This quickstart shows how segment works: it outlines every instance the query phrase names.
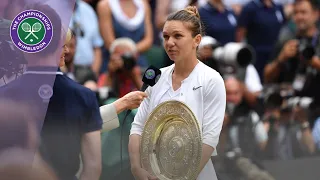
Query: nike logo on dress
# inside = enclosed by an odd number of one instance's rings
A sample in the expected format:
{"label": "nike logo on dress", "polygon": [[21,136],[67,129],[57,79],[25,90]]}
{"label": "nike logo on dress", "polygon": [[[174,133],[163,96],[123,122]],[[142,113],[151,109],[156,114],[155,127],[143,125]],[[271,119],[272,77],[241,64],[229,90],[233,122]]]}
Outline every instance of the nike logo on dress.
{"label": "nike logo on dress", "polygon": [[200,88],[201,87],[203,86],[199,86],[197,87],[193,87],[193,90],[196,90]]}

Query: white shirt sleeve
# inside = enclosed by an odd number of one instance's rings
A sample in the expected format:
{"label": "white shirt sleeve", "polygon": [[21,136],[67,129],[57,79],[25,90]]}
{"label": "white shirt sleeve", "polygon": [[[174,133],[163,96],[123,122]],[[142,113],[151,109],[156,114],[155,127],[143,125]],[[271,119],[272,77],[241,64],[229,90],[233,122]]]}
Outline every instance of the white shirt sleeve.
{"label": "white shirt sleeve", "polygon": [[100,110],[100,112],[103,122],[102,130],[100,131],[104,132],[109,131],[118,127],[119,127],[119,121],[115,106],[114,105],[113,103],[111,104],[104,105],[99,108]]}
{"label": "white shirt sleeve", "polygon": [[260,78],[256,69],[252,64],[249,64],[247,67],[246,71],[245,80],[245,84],[250,92],[254,93],[255,92],[261,91],[263,87],[262,86]]}
{"label": "white shirt sleeve", "polygon": [[226,91],[223,79],[222,78],[217,72],[210,80],[206,86],[204,97],[204,115],[202,127],[203,143],[208,145],[211,146],[216,149],[217,143],[218,145],[219,138],[223,123],[226,105]]}
{"label": "white shirt sleeve", "polygon": [[151,87],[148,87],[146,91],[148,97],[145,98],[138,109],[137,113],[134,118],[134,121],[133,121],[130,133],[130,135],[136,134],[141,136],[145,125],[146,120],[147,120],[149,108],[151,93]]}

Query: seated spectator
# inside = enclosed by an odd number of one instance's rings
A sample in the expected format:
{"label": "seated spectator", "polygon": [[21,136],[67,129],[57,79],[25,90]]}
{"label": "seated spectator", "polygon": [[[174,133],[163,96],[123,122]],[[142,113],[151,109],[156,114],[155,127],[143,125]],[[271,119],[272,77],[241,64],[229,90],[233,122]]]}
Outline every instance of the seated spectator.
{"label": "seated spectator", "polygon": [[127,38],[118,38],[111,44],[109,52],[110,52],[110,59],[108,63],[108,69],[107,73],[103,74],[99,79],[98,85],[99,87],[106,86],[111,88],[114,96],[117,97],[121,97],[133,90],[141,89],[142,85],[142,80],[140,67],[137,65],[138,53],[137,47],[135,43],[131,39]]}
{"label": "seated spectator", "polygon": [[[151,12],[150,7],[148,2],[144,0],[128,0],[124,1],[116,0],[101,0],[97,6],[97,11],[99,18],[100,31],[104,41],[104,46],[106,50],[110,49],[112,43],[115,39],[123,37],[127,37],[132,39],[136,43],[137,53],[139,53],[138,64],[140,67],[147,68],[148,64],[146,57],[142,54],[151,48],[153,41],[153,32],[151,18]],[[104,60],[102,69],[103,73],[107,68],[108,60],[110,56],[109,52],[105,50],[104,55]]]}

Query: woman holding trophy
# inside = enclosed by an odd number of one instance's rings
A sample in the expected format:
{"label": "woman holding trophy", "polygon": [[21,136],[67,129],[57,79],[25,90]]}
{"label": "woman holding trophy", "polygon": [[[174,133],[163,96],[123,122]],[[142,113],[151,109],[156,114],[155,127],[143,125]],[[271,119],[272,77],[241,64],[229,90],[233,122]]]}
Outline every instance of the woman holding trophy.
{"label": "woman holding trophy", "polygon": [[[156,85],[145,90],[148,95],[144,100],[139,108],[131,129],[129,143],[129,151],[132,173],[137,180],[158,179],[195,179],[200,180],[217,179],[215,173],[213,165],[211,161],[211,156],[217,154],[216,149],[222,127],[224,117],[226,102],[226,93],[223,79],[219,73],[207,66],[197,59],[197,49],[202,37],[202,26],[199,14],[196,7],[189,6],[183,10],[178,11],[168,16],[163,29],[163,41],[166,52],[174,64],[161,69],[162,74]],[[153,143],[154,147],[146,146],[140,146],[144,143]],[[152,136],[151,138],[142,138],[148,134]],[[187,120],[194,119],[194,124]],[[146,155],[145,152],[152,152]],[[199,130],[199,136],[196,134]]]}

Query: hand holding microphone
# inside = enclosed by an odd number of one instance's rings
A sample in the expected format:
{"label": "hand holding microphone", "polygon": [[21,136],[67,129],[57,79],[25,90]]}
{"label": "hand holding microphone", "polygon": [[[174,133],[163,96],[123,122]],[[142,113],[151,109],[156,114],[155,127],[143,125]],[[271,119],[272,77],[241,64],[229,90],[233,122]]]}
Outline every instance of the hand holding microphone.
{"label": "hand holding microphone", "polygon": [[[140,91],[144,92],[149,86],[153,87],[158,81],[160,79],[161,75],[161,71],[157,68],[153,66],[149,66],[145,72],[143,76],[143,80],[142,78],[143,83],[142,87]],[[131,109],[128,109],[128,110],[125,117],[131,112]]]}
{"label": "hand holding microphone", "polygon": [[147,97],[147,93],[140,91],[135,91],[127,94],[121,98],[114,102],[115,107],[116,105],[117,114],[118,114],[127,109],[134,109],[139,107],[143,100],[143,99]]}
{"label": "hand holding microphone", "polygon": [[154,86],[157,82],[159,79],[161,75],[161,71],[158,69],[152,66],[150,66],[145,72],[142,81],[144,82],[141,91],[137,91],[131,92],[127,94],[123,97],[115,101],[114,103],[106,105],[100,107],[100,113],[103,120],[103,126],[102,131],[105,132],[119,127],[119,120],[117,115],[127,109],[128,110],[126,113],[123,123],[124,124],[126,117],[130,114],[131,110],[139,107],[143,100],[143,99],[147,97],[147,93],[143,92],[150,86]]}

